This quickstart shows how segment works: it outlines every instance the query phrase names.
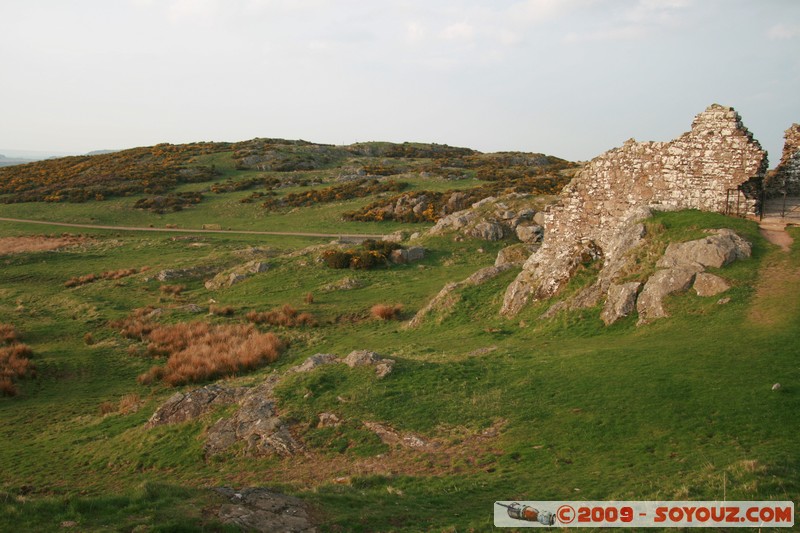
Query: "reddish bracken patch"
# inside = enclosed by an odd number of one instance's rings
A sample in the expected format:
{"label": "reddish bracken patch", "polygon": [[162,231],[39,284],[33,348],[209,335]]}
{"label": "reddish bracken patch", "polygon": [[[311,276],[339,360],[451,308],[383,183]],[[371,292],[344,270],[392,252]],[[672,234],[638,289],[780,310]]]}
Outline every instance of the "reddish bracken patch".
{"label": "reddish bracken patch", "polygon": [[313,326],[317,325],[317,321],[313,315],[307,312],[300,313],[290,305],[286,304],[279,308],[264,312],[249,311],[246,315],[247,320],[256,324],[267,324],[275,326],[289,327],[308,326]]}
{"label": "reddish bracken patch", "polygon": [[388,320],[399,319],[401,315],[403,307],[401,304],[390,305],[384,304],[376,304],[371,309],[372,316],[381,320]]}
{"label": "reddish bracken patch", "polygon": [[205,322],[193,322],[153,328],[148,335],[149,341],[147,350],[150,355],[160,355],[168,357],[166,365],[153,367],[139,378],[139,383],[148,384],[160,380],[169,385],[174,386],[192,382],[197,382],[236,374],[276,360],[285,349],[285,343],[272,333],[261,333],[251,325],[212,325]]}
{"label": "reddish bracken patch", "polygon": [[0,370],[0,395],[15,396],[18,392],[15,384],[19,379],[35,376],[35,367],[30,361],[33,352],[28,345],[19,342],[20,336],[16,329],[11,324],[0,324]]}

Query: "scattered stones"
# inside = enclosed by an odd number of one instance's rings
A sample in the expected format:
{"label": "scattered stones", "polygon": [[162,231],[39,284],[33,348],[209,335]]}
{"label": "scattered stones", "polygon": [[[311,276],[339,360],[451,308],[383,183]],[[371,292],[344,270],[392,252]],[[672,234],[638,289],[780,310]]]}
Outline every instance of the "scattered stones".
{"label": "scattered stones", "polygon": [[376,353],[365,350],[357,350],[351,352],[348,356],[344,358],[342,362],[351,368],[362,366],[374,366],[376,371],[376,376],[380,379],[392,372],[395,361],[391,359],[384,358]]}
{"label": "scattered stones", "polygon": [[[765,174],[767,165],[766,154],[744,126],[735,110],[714,104],[696,117],[691,130],[674,141],[637,143],[633,140],[592,160],[564,189],[557,205],[551,207],[545,216],[545,238],[541,247],[526,263],[521,273],[507,290],[502,307],[502,314],[514,315],[530,301],[548,298],[557,293],[574,274],[576,261],[586,243],[592,242],[604,259],[604,267],[617,266],[625,255],[638,241],[614,244],[624,228],[642,218],[641,213],[650,209],[665,210],[692,209],[721,212],[740,210],[740,214],[756,212],[758,184]],[[600,277],[609,282],[614,278],[601,272]]]}
{"label": "scattered stones", "polygon": [[166,282],[184,278],[197,278],[213,274],[218,270],[214,267],[210,266],[197,266],[193,267],[178,269],[165,269],[158,272],[155,276],[156,281]]}
{"label": "scattered stones", "polygon": [[698,296],[715,296],[731,288],[727,281],[713,274],[701,272],[696,275],[693,286]]}
{"label": "scattered stones", "polygon": [[252,275],[265,272],[270,268],[268,263],[256,259],[219,273],[210,280],[205,282],[205,288],[208,290],[217,290],[234,285],[243,281]]}
{"label": "scattered stones", "polygon": [[280,494],[261,488],[248,488],[237,490],[225,487],[213,490],[227,499],[230,503],[220,506],[217,515],[222,523],[235,525],[244,530],[268,533],[278,532],[285,533],[313,533],[317,530],[312,524],[306,504],[297,498]]}
{"label": "scattered stones", "polygon": [[330,354],[316,354],[309,357],[300,365],[291,368],[286,372],[291,373],[296,373],[309,372],[321,366],[338,362],[339,360],[336,355]]}

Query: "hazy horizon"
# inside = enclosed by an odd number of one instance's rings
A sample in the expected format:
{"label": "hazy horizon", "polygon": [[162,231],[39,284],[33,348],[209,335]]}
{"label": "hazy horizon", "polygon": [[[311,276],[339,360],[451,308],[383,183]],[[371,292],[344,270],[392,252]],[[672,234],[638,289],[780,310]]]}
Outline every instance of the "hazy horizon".
{"label": "hazy horizon", "polygon": [[47,1],[0,4],[0,17],[11,23],[0,36],[0,56],[7,81],[0,90],[0,102],[5,103],[0,138],[1,154],[43,152],[62,155],[167,143],[246,140],[256,137],[274,137],[340,145],[366,141],[433,142],[481,150],[541,152],[573,160],[588,160],[632,137],[642,141],[667,141],[688,130],[693,117],[714,102],[735,107],[770,156],[770,167],[780,160],[784,130],[800,119],[800,3],[789,0],[502,0],[489,4],[448,0],[391,0],[369,5],[348,0],[127,0],[113,3],[89,0],[68,3]]}

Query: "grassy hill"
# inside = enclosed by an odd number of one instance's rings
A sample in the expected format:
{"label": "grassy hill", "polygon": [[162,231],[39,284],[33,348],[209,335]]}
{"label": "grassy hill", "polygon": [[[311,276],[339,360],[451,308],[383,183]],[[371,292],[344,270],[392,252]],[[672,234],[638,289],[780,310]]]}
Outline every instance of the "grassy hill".
{"label": "grassy hill", "polygon": [[[671,317],[637,329],[634,316],[605,329],[597,308],[563,313],[550,320],[538,320],[546,305],[533,305],[512,321],[498,316],[503,291],[519,270],[511,269],[485,284],[460,290],[450,312],[407,330],[400,321],[376,319],[370,311],[375,304],[402,305],[401,319],[408,319],[448,282],[461,280],[493,262],[504,241],[454,240],[452,235],[421,238],[427,256],[421,262],[371,270],[330,269],[319,261],[324,239],[216,234],[190,235],[91,230],[63,237],[63,229],[5,223],[0,224],[0,246],[15,252],[0,255],[0,323],[12,325],[36,370],[16,381],[17,396],[0,397],[0,530],[50,531],[71,520],[82,531],[221,531],[212,509],[221,502],[208,486],[267,486],[309,501],[322,531],[484,531],[492,529],[492,505],[495,500],[656,500],[799,500],[800,486],[796,435],[800,414],[797,334],[800,327],[800,247],[787,254],[763,240],[755,223],[702,212],[657,213],[650,226],[648,250],[700,236],[704,228],[731,227],[753,243],[753,256],[718,271],[733,284],[727,305],[686,293],[669,298]],[[202,201],[182,210],[159,213],[133,207],[147,192],[100,201],[11,203],[0,206],[0,216],[68,221],[197,228],[206,222],[239,229],[289,229],[335,233],[425,229],[430,222],[343,222],[342,215],[397,193],[390,191],[306,207],[263,208],[258,202],[242,203],[255,189],[212,192],[212,187],[256,178],[292,181],[289,187],[268,186],[280,198],[345,183],[338,176],[363,170],[407,184],[404,191],[470,189],[490,184],[490,169],[519,181],[540,171],[530,157],[478,154],[457,149],[440,155],[438,146],[376,144],[304,149],[303,142],[284,144],[277,156],[262,143],[193,155],[193,164],[219,172],[209,182],[170,182],[171,193],[202,192]],[[285,378],[277,389],[281,417],[289,420],[307,452],[291,458],[248,456],[241,447],[207,459],[202,448],[206,432],[226,407],[189,423],[145,429],[145,421],[172,393],[200,385],[140,384],[136,378],[165,360],[148,354],[146,339],[121,335],[121,323],[137,309],[161,309],[152,319],[159,327],[201,321],[222,327],[249,324],[248,312],[265,313],[285,305],[312,316],[316,325],[254,326],[288,343],[278,360],[223,380],[228,384],[252,385],[319,352],[344,356],[356,349],[370,349],[397,360],[392,373],[380,381],[371,370],[332,365]],[[237,266],[252,258],[263,259],[271,268],[230,287],[210,292],[203,284],[212,271]],[[436,445],[422,450],[386,445],[363,422],[376,422]],[[335,413],[343,422],[337,427],[317,427],[318,414]],[[464,173],[462,180],[424,170],[437,165]],[[42,232],[60,236],[59,250],[46,251]],[[158,281],[158,272],[180,270],[174,280]],[[318,166],[297,171],[274,168],[284,164]],[[553,177],[568,166],[551,159]],[[354,289],[333,290],[345,279]],[[590,270],[574,284],[587,283]]]}

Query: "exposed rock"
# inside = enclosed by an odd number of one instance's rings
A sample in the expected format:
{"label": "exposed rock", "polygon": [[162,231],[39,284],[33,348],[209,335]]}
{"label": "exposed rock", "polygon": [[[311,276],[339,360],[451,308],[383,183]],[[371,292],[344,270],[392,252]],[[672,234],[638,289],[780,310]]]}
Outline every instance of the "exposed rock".
{"label": "exposed rock", "polygon": [[362,366],[374,366],[376,370],[376,374],[378,378],[382,378],[392,372],[395,361],[391,359],[384,358],[376,353],[366,350],[356,350],[351,353],[341,361],[351,368]]}
{"label": "exposed rock", "polygon": [[410,433],[401,433],[386,425],[374,422],[364,422],[365,427],[376,434],[385,444],[417,449],[427,449],[433,447],[433,444],[414,434]]}
{"label": "exposed rock", "polygon": [[489,241],[495,241],[500,240],[504,237],[505,233],[503,229],[503,226],[496,222],[490,221],[482,221],[474,226],[468,233],[471,236]]}
{"label": "exposed rock", "polygon": [[770,196],[783,196],[784,193],[789,196],[796,196],[800,195],[800,124],[793,124],[785,133],[785,141],[781,161],[773,172],[766,181],[765,188]]}
{"label": "exposed rock", "polygon": [[699,271],[706,267],[719,268],[728,264],[735,260],[750,257],[751,253],[751,245],[730,229],[715,230],[713,235],[697,240],[680,243],[671,243],[667,248],[664,255],[656,265],[661,268],[672,268],[676,267],[692,269]]}
{"label": "exposed rock", "polygon": [[382,241],[395,243],[399,243],[403,241],[407,238],[408,233],[403,230],[399,230],[387,235],[382,236]]}
{"label": "exposed rock", "polygon": [[232,404],[242,398],[246,389],[239,387],[233,388],[212,384],[186,393],[177,392],[158,408],[148,421],[146,427],[151,428],[159,425],[179,423],[195,419],[219,406]]}
{"label": "exposed rock", "polygon": [[539,242],[542,240],[544,233],[544,229],[542,226],[534,224],[520,224],[515,229],[516,235],[519,240],[525,243],[534,243]]}
{"label": "exposed rock", "polygon": [[273,374],[262,384],[247,391],[239,402],[240,408],[232,417],[221,419],[208,430],[204,450],[207,455],[213,455],[222,452],[238,441],[246,441],[248,454],[256,455],[272,455],[291,456],[302,450],[302,445],[293,438],[286,425],[280,418],[276,409],[276,401],[272,396],[272,392],[280,377]]}
{"label": "exposed rock", "polygon": [[780,383],[774,383],[771,389],[773,391],[779,391],[782,387]]}
{"label": "exposed rock", "polygon": [[730,297],[726,297],[718,300],[717,303],[719,305],[724,305],[730,302],[731,301]]}
{"label": "exposed rock", "polygon": [[248,531],[271,533],[277,532],[286,533],[315,533],[316,530],[312,523],[306,506],[300,499],[284,495],[260,488],[247,488],[239,490],[235,490],[228,488],[213,489],[231,502],[223,505],[219,508],[218,517],[223,524],[231,524]]}
{"label": "exposed rock", "polygon": [[456,291],[468,286],[475,286],[480,285],[506,271],[514,266],[513,264],[505,264],[500,266],[492,266],[483,268],[477,271],[464,280],[459,282],[453,282],[447,283],[433,299],[416,313],[414,317],[403,327],[408,328],[414,328],[420,326],[427,315],[433,312],[438,312],[443,319],[443,314],[447,314],[460,299]]}
{"label": "exposed rock", "polygon": [[613,284],[609,287],[605,304],[600,317],[607,326],[622,318],[627,316],[635,310],[637,293],[642,284],[638,282],[630,282],[622,284]]}
{"label": "exposed rock", "polygon": [[325,412],[318,415],[319,422],[317,428],[336,427],[340,425],[341,421],[337,415],[330,413]]}
{"label": "exposed rock", "polygon": [[225,287],[229,287],[246,279],[254,274],[265,272],[269,269],[269,264],[260,260],[251,260],[246,263],[219,273],[210,280],[205,282],[205,288],[208,290],[218,290]]}
{"label": "exposed rock", "polygon": [[338,362],[339,360],[336,355],[330,354],[323,354],[316,354],[309,357],[301,364],[291,368],[286,372],[291,373],[296,373],[309,372],[320,366]]}
{"label": "exposed rock", "polygon": [[409,248],[393,250],[390,255],[390,259],[393,263],[402,264],[419,261],[425,257],[425,248],[418,246],[409,247]]}
{"label": "exposed rock", "polygon": [[217,269],[211,266],[198,266],[179,269],[165,269],[158,272],[155,277],[157,281],[165,282],[183,278],[194,278],[206,276],[215,273]]}
{"label": "exposed rock", "polygon": [[[522,271],[506,292],[502,309],[503,314],[513,315],[530,301],[548,298],[557,293],[573,276],[578,259],[589,242],[597,248],[606,268],[621,265],[625,255],[638,241],[613,243],[624,228],[643,218],[640,214],[650,209],[665,210],[692,209],[727,212],[739,205],[742,212],[755,213],[757,200],[754,191],[767,170],[766,154],[743,125],[739,116],[733,109],[714,104],[696,117],[689,132],[670,142],[650,142],[638,143],[633,140],[592,160],[562,192],[558,205],[551,207],[545,218],[545,238],[542,246],[526,263]],[[600,278],[606,282],[614,281],[613,277],[601,271]]]}
{"label": "exposed rock", "polygon": [[364,287],[365,283],[361,280],[349,276],[339,280],[335,282],[330,283],[321,288],[326,292],[331,292],[339,290],[350,290]]}
{"label": "exposed rock", "polygon": [[670,268],[656,271],[645,284],[637,300],[636,306],[640,324],[646,323],[654,319],[669,316],[663,306],[663,299],[670,294],[687,290],[691,285],[697,272],[693,269],[685,268]]}
{"label": "exposed rock", "polygon": [[730,288],[730,285],[723,279],[713,274],[700,272],[696,275],[693,287],[699,296],[714,296],[726,291]]}
{"label": "exposed rock", "polygon": [[534,250],[534,247],[527,244],[522,243],[516,244],[504,248],[499,251],[495,263],[496,267],[507,265],[520,266],[524,263]]}

